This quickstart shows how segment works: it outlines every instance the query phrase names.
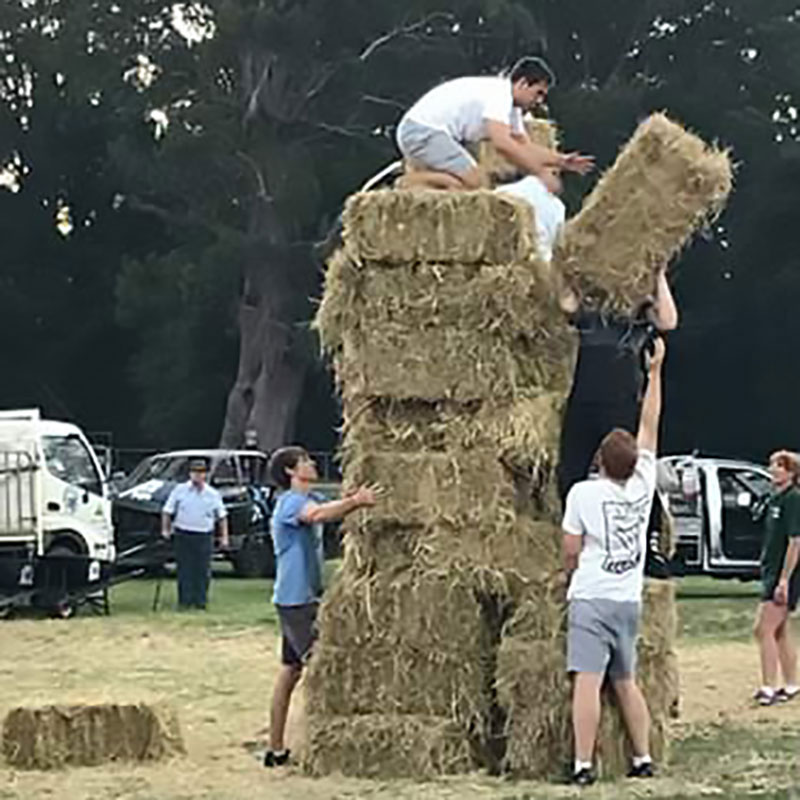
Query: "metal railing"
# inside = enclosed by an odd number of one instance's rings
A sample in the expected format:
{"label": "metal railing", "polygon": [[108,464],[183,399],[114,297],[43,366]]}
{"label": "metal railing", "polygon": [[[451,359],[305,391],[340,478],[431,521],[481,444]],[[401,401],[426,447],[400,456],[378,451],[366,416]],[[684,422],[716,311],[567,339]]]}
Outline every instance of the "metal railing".
{"label": "metal railing", "polygon": [[0,536],[8,537],[27,536],[35,536],[37,532],[37,485],[36,481],[37,465],[32,455],[24,451],[0,451]]}

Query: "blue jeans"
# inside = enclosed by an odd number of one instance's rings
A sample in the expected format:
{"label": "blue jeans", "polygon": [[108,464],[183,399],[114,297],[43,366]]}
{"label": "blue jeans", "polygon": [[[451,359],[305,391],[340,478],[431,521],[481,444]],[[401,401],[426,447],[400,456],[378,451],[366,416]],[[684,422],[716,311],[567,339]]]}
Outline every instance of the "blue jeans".
{"label": "blue jeans", "polygon": [[211,561],[213,553],[213,533],[186,532],[176,528],[174,536],[174,544],[177,567],[178,591],[178,607],[206,607],[207,595],[211,572]]}

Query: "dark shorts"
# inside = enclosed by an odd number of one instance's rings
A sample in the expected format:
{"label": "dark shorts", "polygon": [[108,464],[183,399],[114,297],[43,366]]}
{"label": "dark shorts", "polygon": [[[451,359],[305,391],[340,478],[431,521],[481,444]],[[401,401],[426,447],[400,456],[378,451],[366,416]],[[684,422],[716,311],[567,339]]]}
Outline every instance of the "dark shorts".
{"label": "dark shorts", "polygon": [[629,679],[636,674],[636,645],[641,607],[636,602],[620,602],[601,599],[589,600],[574,599],[569,603],[567,668],[569,672],[607,674],[613,680]]}
{"label": "dark shorts", "polygon": [[[800,598],[800,581],[793,578],[789,583],[788,601],[787,605],[790,612],[795,612]],[[774,594],[777,584],[777,580],[762,580],[761,602],[773,602]]]}
{"label": "dark shorts", "polygon": [[317,635],[316,622],[319,607],[317,603],[295,606],[286,606],[276,605],[282,636],[282,664],[290,666],[303,666],[310,656]]}

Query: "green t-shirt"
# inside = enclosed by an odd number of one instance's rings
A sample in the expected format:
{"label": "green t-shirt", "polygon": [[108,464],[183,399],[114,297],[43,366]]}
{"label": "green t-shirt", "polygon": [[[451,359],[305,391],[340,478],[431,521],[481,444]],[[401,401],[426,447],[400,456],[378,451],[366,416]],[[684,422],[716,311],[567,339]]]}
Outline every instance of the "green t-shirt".
{"label": "green t-shirt", "polygon": [[[766,583],[777,583],[783,566],[790,538],[800,536],[800,491],[793,486],[772,495],[767,505],[765,517],[765,536],[761,559],[761,568],[762,580]],[[800,579],[800,566],[793,573],[792,579]]]}

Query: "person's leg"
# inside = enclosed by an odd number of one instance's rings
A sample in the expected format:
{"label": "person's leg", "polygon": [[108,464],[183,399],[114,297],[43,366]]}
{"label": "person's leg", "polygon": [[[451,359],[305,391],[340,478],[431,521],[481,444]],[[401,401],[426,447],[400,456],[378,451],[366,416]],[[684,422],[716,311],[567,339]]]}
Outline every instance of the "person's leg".
{"label": "person's leg", "polygon": [[454,139],[445,131],[423,125],[404,118],[399,125],[397,139],[398,145],[409,168],[399,185],[403,188],[423,188],[451,190],[479,189],[485,184],[485,177],[476,162],[463,145]]}
{"label": "person's leg", "polygon": [[413,170],[406,173],[402,178],[398,179],[397,188],[411,190],[418,189],[455,190],[463,190],[468,187],[457,177],[448,173],[428,170]]}
{"label": "person's leg", "polygon": [[279,753],[286,750],[285,743],[285,733],[292,693],[302,674],[302,666],[298,663],[289,664],[283,663],[280,668],[274,687],[270,715],[270,730],[269,749],[274,753]]}
{"label": "person's leg", "polygon": [[754,633],[758,641],[761,666],[762,689],[768,694],[774,691],[777,686],[779,661],[779,655],[777,639],[777,631],[786,619],[787,611],[786,606],[779,606],[768,600],[763,600],[759,607]]}
{"label": "person's leg", "polygon": [[195,603],[198,608],[206,608],[208,595],[208,590],[211,577],[211,568],[213,552],[214,538],[213,534],[204,535],[198,536],[196,574]]}
{"label": "person's leg", "polygon": [[559,495],[564,506],[567,495],[574,484],[587,478],[596,452],[601,439],[596,423],[596,407],[579,403],[570,395],[565,413],[559,447],[559,462],[557,472]]}
{"label": "person's leg", "polygon": [[612,680],[613,686],[632,746],[634,758],[649,757],[649,741],[650,719],[649,711],[642,693],[632,676],[624,678]]}
{"label": "person's leg", "polygon": [[791,690],[797,689],[797,651],[790,619],[787,615],[783,622],[777,629],[776,636],[779,661],[785,689]]}
{"label": "person's leg", "polygon": [[604,677],[602,673],[579,672],[574,674],[572,710],[576,765],[591,765],[593,757],[601,710],[600,691]]}
{"label": "person's leg", "polygon": [[190,583],[191,575],[190,550],[189,535],[177,532],[173,536],[177,573],[177,581],[178,603],[178,608],[188,608],[191,602],[191,588]]}

